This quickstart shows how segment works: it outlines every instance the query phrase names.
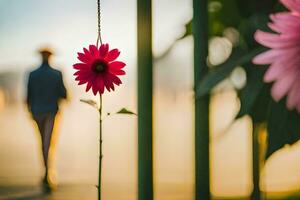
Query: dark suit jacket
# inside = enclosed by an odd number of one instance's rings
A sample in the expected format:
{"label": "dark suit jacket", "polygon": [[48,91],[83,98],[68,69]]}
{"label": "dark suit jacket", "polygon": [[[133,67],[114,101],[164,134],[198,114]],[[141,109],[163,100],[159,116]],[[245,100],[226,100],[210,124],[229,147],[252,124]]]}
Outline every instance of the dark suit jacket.
{"label": "dark suit jacket", "polygon": [[29,73],[27,92],[27,102],[29,109],[32,113],[34,115],[45,113],[56,113],[58,110],[58,101],[62,98],[66,98],[66,90],[63,81],[61,72],[52,68],[48,63],[43,63],[39,68]]}

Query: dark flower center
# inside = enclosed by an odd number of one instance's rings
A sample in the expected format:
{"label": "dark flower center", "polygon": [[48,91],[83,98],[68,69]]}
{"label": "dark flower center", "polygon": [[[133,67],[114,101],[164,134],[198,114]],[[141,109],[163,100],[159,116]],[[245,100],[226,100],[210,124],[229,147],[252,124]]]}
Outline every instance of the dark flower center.
{"label": "dark flower center", "polygon": [[92,69],[95,73],[99,74],[97,73],[102,73],[106,71],[107,67],[107,63],[105,61],[99,60],[95,60],[93,64],[92,65]]}

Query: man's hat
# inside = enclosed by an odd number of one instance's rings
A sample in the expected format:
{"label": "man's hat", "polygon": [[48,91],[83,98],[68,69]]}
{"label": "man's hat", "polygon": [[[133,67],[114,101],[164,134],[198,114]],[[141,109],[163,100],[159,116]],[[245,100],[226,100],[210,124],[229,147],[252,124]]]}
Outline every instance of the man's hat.
{"label": "man's hat", "polygon": [[38,51],[39,53],[44,54],[52,55],[53,53],[53,52],[50,48],[46,47],[42,48],[41,47]]}

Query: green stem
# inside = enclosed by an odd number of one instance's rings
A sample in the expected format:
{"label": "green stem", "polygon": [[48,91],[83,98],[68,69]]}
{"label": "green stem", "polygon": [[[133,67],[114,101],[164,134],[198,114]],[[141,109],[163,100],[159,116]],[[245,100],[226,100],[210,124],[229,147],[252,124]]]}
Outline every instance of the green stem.
{"label": "green stem", "polygon": [[99,110],[100,122],[99,120],[100,124],[100,134],[99,147],[100,151],[99,160],[99,169],[98,186],[98,200],[101,200],[101,187],[102,171],[102,160],[103,156],[102,151],[102,96],[100,93],[100,103]]}

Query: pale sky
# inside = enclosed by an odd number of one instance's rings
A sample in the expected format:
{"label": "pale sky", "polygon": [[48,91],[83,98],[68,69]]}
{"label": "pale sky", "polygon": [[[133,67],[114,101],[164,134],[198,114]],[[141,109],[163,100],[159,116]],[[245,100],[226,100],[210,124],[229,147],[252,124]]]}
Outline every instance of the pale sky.
{"label": "pale sky", "polygon": [[[31,0],[1,0],[0,3],[0,69],[15,67],[20,68],[26,68],[38,62],[38,57],[35,50],[40,47],[48,44],[53,47],[56,51],[55,63],[65,66],[69,66],[76,61],[76,52],[82,50],[83,47],[95,42],[97,34],[97,24],[96,1],[90,0],[53,0],[49,1]],[[136,4],[135,0],[102,0],[102,31],[103,42],[107,42],[113,47],[121,49],[121,58],[127,61],[128,70],[133,70],[136,61]],[[170,0],[158,1],[153,1],[153,33],[154,37],[153,41],[154,53],[162,52],[177,37],[183,32],[182,26],[191,16],[191,1],[181,0]]]}

